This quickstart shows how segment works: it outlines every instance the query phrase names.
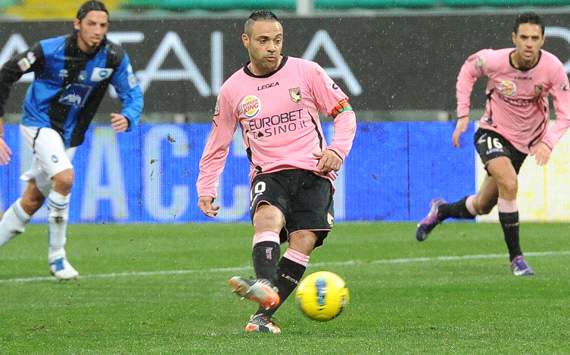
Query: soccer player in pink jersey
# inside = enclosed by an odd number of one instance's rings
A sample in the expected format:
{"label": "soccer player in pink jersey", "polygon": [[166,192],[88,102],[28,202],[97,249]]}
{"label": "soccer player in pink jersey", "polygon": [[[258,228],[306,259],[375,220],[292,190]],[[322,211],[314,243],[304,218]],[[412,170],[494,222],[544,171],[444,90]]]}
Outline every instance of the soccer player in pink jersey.
{"label": "soccer player in pink jersey", "polygon": [[[487,77],[486,93],[488,98],[484,112],[474,137],[474,145],[488,173],[478,192],[453,203],[447,203],[441,199],[435,199],[428,214],[417,226],[416,237],[418,241],[424,241],[436,226],[448,218],[472,219],[479,215],[488,214],[494,206],[498,205],[499,217],[509,253],[512,273],[516,276],[534,275],[533,270],[524,259],[519,240],[519,216],[516,198],[518,186],[517,175],[527,155],[533,155],[540,166],[546,164],[555,145],[570,125],[570,85],[563,65],[553,54],[541,49],[544,43],[544,25],[538,15],[530,12],[519,15],[516,19],[511,39],[516,47],[497,50],[485,49],[470,56],[462,67],[458,76],[456,89],[458,122],[452,136],[452,145],[458,148],[460,136],[466,131],[469,120],[470,96],[473,86],[477,79],[483,76]],[[556,123],[548,128],[549,111],[548,95],[553,99],[556,115]]]}
{"label": "soccer player in pink jersey", "polygon": [[[237,276],[231,278],[228,283],[237,295],[259,303],[259,308],[244,328],[248,332],[280,333],[280,328],[270,319],[277,309],[294,290],[308,265],[311,252],[323,242],[333,225],[333,182],[351,148],[356,128],[356,119],[347,97],[319,65],[310,61],[282,55],[283,29],[277,17],[271,11],[254,11],[245,23],[242,41],[249,54],[250,62],[231,76],[222,86],[214,113],[212,130],[201,159],[197,187],[199,199],[198,206],[205,215],[212,217],[217,215],[219,207],[214,205],[218,183],[235,130],[239,125],[250,163],[250,214],[253,224],[252,256],[256,277],[252,280]],[[319,112],[334,118],[334,137],[329,145],[325,140],[319,117]],[[288,240],[288,248],[280,258],[280,244]]]}

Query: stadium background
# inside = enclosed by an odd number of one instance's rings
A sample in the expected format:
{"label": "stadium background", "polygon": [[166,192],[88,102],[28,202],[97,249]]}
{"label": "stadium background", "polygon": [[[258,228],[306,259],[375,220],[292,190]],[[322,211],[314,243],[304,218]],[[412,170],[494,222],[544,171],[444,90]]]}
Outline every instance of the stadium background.
{"label": "stadium background", "polygon": [[[471,146],[468,133],[460,150],[450,148],[450,137],[453,130],[455,76],[464,59],[479,48],[499,48],[509,46],[513,15],[532,4],[548,23],[546,49],[556,54],[570,71],[570,14],[569,1],[438,1],[416,0],[386,1],[315,1],[311,15],[295,14],[295,1],[131,1],[106,1],[113,11],[110,37],[127,48],[145,91],[145,114],[142,127],[131,134],[116,135],[104,125],[110,112],[119,106],[107,99],[88,138],[74,158],[77,176],[73,191],[70,219],[74,223],[146,222],[167,223],[197,222],[205,220],[196,208],[195,184],[199,160],[209,129],[209,118],[221,83],[247,60],[239,39],[243,22],[252,7],[272,7],[283,19],[285,30],[285,53],[318,61],[351,97],[360,121],[354,148],[337,182],[336,209],[337,220],[413,221],[424,215],[430,198],[440,196],[453,200],[473,191],[484,174]],[[40,39],[69,32],[78,1],[29,1],[2,0],[0,7],[3,14],[0,24],[0,63]],[[570,221],[569,190],[565,188],[569,170],[570,137],[566,136],[557,148],[548,167],[539,169],[530,158],[523,168],[520,189],[521,219],[539,221]],[[8,107],[7,140],[16,154],[12,164],[0,169],[0,212],[8,207],[20,193],[22,186],[17,176],[29,166],[30,155],[22,144],[16,125],[23,95],[31,77],[27,76],[13,89]],[[222,180],[219,200],[223,208],[218,222],[247,221],[248,182],[247,163],[238,134],[234,141]],[[482,83],[478,84],[472,106],[479,109],[483,105]],[[33,217],[36,222],[45,222],[46,210]],[[327,124],[326,131],[331,136],[333,125]],[[482,220],[495,220],[492,214]]]}

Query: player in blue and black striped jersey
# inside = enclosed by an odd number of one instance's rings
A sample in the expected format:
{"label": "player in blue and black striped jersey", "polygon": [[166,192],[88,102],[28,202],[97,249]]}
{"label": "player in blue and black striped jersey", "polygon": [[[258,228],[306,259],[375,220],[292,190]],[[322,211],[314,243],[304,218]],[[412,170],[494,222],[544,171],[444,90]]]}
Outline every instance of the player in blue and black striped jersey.
{"label": "player in blue and black striped jersey", "polygon": [[132,69],[128,55],[120,46],[109,41],[106,37],[109,25],[109,13],[101,1],[87,1],[80,7],[73,23],[75,31],[69,35],[42,40],[23,53],[16,55],[6,62],[0,70],[0,165],[9,163],[12,152],[3,139],[3,121],[4,107],[12,85],[25,73],[34,72],[35,78],[28,90],[24,102],[24,110],[20,127],[22,136],[33,151],[33,160],[31,169],[22,175],[22,179],[28,182],[23,194],[4,214],[0,223],[0,246],[24,231],[26,224],[47,198],[49,213],[49,248],[48,255],[50,272],[58,279],[76,278],[79,274],[67,260],[65,249],[70,193],[74,177],[71,161],[76,148],[83,143],[85,134],[109,86],[114,87],[122,104],[121,113],[111,113],[111,126],[117,132],[129,131],[137,125],[143,108],[143,98],[141,89]]}

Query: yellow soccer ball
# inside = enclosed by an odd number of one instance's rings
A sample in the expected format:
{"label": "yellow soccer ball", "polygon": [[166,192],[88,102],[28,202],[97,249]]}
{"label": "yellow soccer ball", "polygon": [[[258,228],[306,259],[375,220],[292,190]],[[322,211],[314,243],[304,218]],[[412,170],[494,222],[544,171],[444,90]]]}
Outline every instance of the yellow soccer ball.
{"label": "yellow soccer ball", "polygon": [[299,284],[296,293],[296,302],[301,310],[308,318],[319,321],[328,321],[338,316],[349,301],[349,291],[341,277],[334,273],[326,271],[319,271],[306,276]]}

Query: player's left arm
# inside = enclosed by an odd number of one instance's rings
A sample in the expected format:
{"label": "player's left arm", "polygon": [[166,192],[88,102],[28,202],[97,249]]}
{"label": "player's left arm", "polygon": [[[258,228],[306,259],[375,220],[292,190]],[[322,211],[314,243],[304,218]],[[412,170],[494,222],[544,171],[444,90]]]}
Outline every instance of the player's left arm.
{"label": "player's left arm", "polygon": [[530,148],[531,155],[534,155],[536,160],[539,165],[543,165],[547,163],[550,157],[551,151],[570,126],[570,84],[563,66],[560,64],[557,69],[555,74],[550,92],[555,110],[556,116],[556,120],[554,124],[549,127],[546,134],[541,141]]}
{"label": "player's left arm", "polygon": [[113,129],[117,132],[129,131],[138,124],[144,105],[144,101],[142,91],[139,83],[133,71],[128,55],[125,53],[113,76],[111,83],[115,89],[119,98],[122,103],[122,108],[120,113],[111,113],[111,124]]}
{"label": "player's left arm", "polygon": [[325,174],[332,170],[338,171],[349,153],[356,133],[356,116],[349,102],[349,98],[328,75],[324,69],[315,63],[315,72],[312,76],[312,88],[319,111],[326,114],[334,120],[334,135],[332,140],[320,159],[317,167]]}

